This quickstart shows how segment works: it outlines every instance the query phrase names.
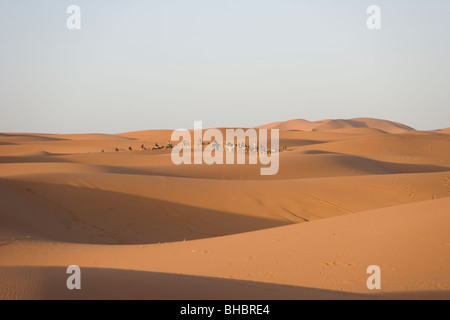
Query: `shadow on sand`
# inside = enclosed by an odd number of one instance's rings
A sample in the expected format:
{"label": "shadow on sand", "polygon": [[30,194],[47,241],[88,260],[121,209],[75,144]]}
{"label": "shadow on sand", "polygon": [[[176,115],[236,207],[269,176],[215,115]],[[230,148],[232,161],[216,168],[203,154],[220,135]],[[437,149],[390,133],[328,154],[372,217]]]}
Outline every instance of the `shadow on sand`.
{"label": "shadow on sand", "polygon": [[354,300],[431,299],[450,299],[450,291],[434,292],[404,292],[380,294],[363,294],[266,283],[258,282],[164,273],[112,269],[82,268],[81,273],[81,290],[69,291],[66,286],[67,276],[65,267],[0,267],[0,299],[29,299],[76,300],[85,299],[92,300],[105,299],[120,300],[124,299],[147,300]]}

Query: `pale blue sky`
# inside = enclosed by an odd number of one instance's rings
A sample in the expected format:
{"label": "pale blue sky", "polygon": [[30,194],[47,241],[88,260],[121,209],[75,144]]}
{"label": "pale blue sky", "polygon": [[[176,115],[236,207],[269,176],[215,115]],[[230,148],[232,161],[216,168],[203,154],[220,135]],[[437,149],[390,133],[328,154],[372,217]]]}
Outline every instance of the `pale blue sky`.
{"label": "pale blue sky", "polygon": [[[194,120],[203,120],[205,126],[254,126],[269,122],[299,118],[314,120],[332,118],[375,117],[398,121],[420,129],[450,127],[450,0],[313,0],[158,0],[0,0],[0,132],[46,132],[53,133],[102,132],[112,133],[147,129],[192,127]],[[72,32],[66,28],[66,8],[72,4],[80,5],[82,12],[82,30]],[[370,31],[366,28],[367,8],[372,3],[382,8],[382,30]]]}

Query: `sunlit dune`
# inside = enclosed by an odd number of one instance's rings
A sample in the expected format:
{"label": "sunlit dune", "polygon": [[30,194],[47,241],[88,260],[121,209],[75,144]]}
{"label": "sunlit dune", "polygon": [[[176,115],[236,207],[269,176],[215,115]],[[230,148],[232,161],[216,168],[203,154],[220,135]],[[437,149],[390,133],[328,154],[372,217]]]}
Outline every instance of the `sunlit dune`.
{"label": "sunlit dune", "polygon": [[[422,132],[399,123],[377,119],[358,118],[347,120],[326,120],[320,121],[294,120],[263,125],[258,129],[280,129],[279,172],[272,176],[261,176],[259,165],[173,165],[170,148],[151,150],[155,144],[165,146],[171,139],[172,130],[154,130],[112,134],[53,134],[0,133],[0,299],[99,299],[299,299],[450,298],[450,133],[449,129]],[[73,292],[65,289],[65,268],[75,263],[83,269],[83,291]],[[377,264],[382,270],[382,291],[368,291],[366,268]]]}
{"label": "sunlit dune", "polygon": [[377,119],[363,118],[354,118],[356,119],[341,120],[326,120],[311,122],[303,119],[291,120],[283,122],[277,122],[257,127],[263,129],[278,129],[281,131],[321,131],[351,128],[368,128],[375,129],[389,133],[401,133],[414,131],[414,129],[405,125],[395,122]]}

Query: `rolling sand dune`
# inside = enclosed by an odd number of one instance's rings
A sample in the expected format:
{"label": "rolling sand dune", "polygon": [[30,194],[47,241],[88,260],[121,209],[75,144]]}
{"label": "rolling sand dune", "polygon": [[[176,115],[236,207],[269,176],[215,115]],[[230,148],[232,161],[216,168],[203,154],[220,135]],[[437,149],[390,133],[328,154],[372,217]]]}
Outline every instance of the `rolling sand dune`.
{"label": "rolling sand dune", "polygon": [[344,119],[334,120],[327,120],[312,122],[303,119],[291,120],[283,122],[278,122],[257,127],[261,129],[278,129],[281,131],[322,131],[351,128],[367,128],[376,129],[388,133],[402,133],[414,131],[414,129],[405,125],[395,122],[377,119],[363,118],[355,118],[357,119],[342,120]]}
{"label": "rolling sand dune", "polygon": [[[0,299],[86,298],[137,299],[301,299],[450,298],[450,239],[447,232],[450,224],[450,136],[442,132],[421,132],[400,124],[382,120],[361,118],[348,120],[327,120],[314,122],[295,120],[259,127],[280,129],[280,146],[288,148],[280,155],[280,170],[276,176],[260,176],[260,165],[172,165],[170,149],[139,151],[140,146],[165,145],[172,133],[168,130],[142,131],[116,135],[86,134],[82,135],[0,134]],[[83,291],[74,293],[65,289],[65,268],[73,263],[83,267]],[[378,264],[383,270],[383,289],[374,293],[365,286],[367,266]]]}
{"label": "rolling sand dune", "polygon": [[352,119],[352,120],[365,123],[366,126],[370,128],[376,129],[389,133],[402,133],[414,131],[415,129],[413,128],[397,122],[383,120],[379,119],[367,118],[354,118],[356,119]]}
{"label": "rolling sand dune", "polygon": [[[58,267],[0,267],[0,296],[7,300],[27,299],[76,300],[86,299],[141,300],[145,299],[162,300],[230,300],[231,296],[233,300],[282,300],[315,299],[344,300],[348,299],[369,300],[367,295],[298,287],[219,278],[162,273],[100,268],[83,268],[83,286],[80,292],[59,289],[67,279],[66,268]],[[21,284],[26,290],[17,290],[17,284]]]}
{"label": "rolling sand dune", "polygon": [[[87,243],[151,243],[186,240],[237,233],[320,219],[382,207],[450,196],[446,181],[450,176],[448,172],[425,174],[385,175],[268,181],[236,181],[116,174],[55,173],[17,176],[12,180],[4,180],[3,187],[11,193],[4,192],[1,196],[4,209],[1,213],[1,218],[18,219],[21,224],[34,220],[38,230],[48,231],[45,225],[39,226],[41,218],[54,216],[54,222],[58,224],[60,232],[63,238],[51,236],[50,240]],[[47,239],[45,234],[32,234],[37,239]],[[23,205],[29,205],[29,209],[24,212]],[[42,208],[40,215],[34,208]]]}
{"label": "rolling sand dune", "polygon": [[435,132],[446,134],[450,134],[450,128],[446,128],[444,129],[438,130]]}
{"label": "rolling sand dune", "polygon": [[291,120],[283,122],[277,122],[257,127],[263,129],[277,129],[281,131],[313,131],[313,130],[317,125],[317,123],[306,121],[308,120],[300,119],[294,119],[296,120]]}
{"label": "rolling sand dune", "polygon": [[439,164],[448,165],[450,157],[450,139],[445,135],[441,135],[433,133],[415,132],[414,133],[357,137],[353,139],[349,139],[296,148],[298,150],[318,150],[337,153],[357,155],[374,159],[405,163]]}
{"label": "rolling sand dune", "polygon": [[[314,222],[224,237],[194,241],[145,246],[87,246],[43,243],[27,240],[14,242],[0,246],[0,253],[4,258],[0,263],[0,282],[12,288],[3,292],[4,297],[23,298],[57,297],[76,298],[209,298],[239,299],[247,297],[296,299],[307,298],[365,298],[356,294],[374,294],[365,287],[367,267],[376,263],[383,271],[383,289],[376,294],[384,298],[425,298],[430,295],[434,298],[450,299],[450,270],[448,266],[450,249],[450,237],[448,233],[450,198],[446,198],[333,218]],[[75,262],[86,269],[85,288],[79,293],[72,294],[57,284],[65,281],[63,267]],[[27,283],[31,290],[16,290],[17,284]],[[8,268],[16,264],[26,266],[22,268]],[[189,290],[197,285],[201,286],[200,290]],[[143,285],[137,285],[138,279],[144,280]],[[91,270],[107,266],[107,270]],[[225,279],[236,280],[229,283]],[[329,290],[321,292],[316,289]],[[199,279],[193,277],[208,277]]]}

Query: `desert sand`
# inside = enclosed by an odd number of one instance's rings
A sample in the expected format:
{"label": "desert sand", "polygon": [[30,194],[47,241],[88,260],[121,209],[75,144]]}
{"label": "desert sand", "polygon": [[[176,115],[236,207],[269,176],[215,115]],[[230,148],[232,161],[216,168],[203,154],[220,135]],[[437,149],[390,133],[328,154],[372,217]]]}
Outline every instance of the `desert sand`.
{"label": "desert sand", "polygon": [[[19,133],[0,133],[0,299],[397,299],[450,299],[450,135],[448,129],[423,132],[396,122],[376,119],[359,118],[348,120],[327,120],[312,122],[300,119],[259,126],[258,129],[280,129],[280,146],[288,149],[280,153],[280,170],[276,176],[260,176],[260,165],[172,165],[169,149],[139,151],[141,144],[151,148],[156,142],[163,146],[170,138],[172,130],[154,130],[114,134],[76,134],[64,135]],[[68,265],[79,265],[82,270],[82,291],[70,291],[66,287]],[[372,291],[367,288],[367,266],[378,265],[382,271],[382,289]]]}

